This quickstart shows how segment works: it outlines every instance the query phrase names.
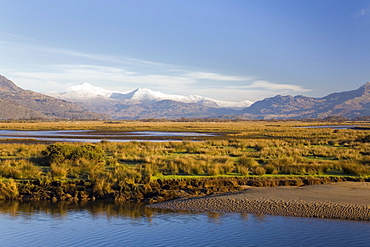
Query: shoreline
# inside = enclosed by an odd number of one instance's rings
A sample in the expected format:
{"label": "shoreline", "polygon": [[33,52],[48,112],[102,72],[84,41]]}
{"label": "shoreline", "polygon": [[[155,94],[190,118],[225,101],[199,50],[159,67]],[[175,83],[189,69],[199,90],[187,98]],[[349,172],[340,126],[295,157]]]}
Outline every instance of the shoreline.
{"label": "shoreline", "polygon": [[243,213],[272,215],[283,216],[310,217],[351,220],[370,221],[370,183],[366,182],[340,182],[320,185],[312,185],[296,187],[247,187],[244,191],[198,197],[193,197],[184,199],[180,199],[148,205],[148,207],[164,209],[201,211]]}

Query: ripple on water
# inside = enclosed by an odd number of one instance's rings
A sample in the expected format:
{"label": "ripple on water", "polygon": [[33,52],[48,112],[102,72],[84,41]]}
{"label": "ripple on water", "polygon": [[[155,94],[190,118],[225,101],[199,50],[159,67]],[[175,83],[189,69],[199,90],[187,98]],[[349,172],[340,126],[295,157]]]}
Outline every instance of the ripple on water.
{"label": "ripple on water", "polygon": [[106,211],[96,212],[92,209],[77,210],[72,208],[56,216],[47,210],[22,212],[20,208],[17,213],[0,213],[0,237],[2,246],[270,246],[331,246],[346,245],[367,246],[370,233],[370,222],[331,220],[308,218],[268,216],[243,214],[196,212],[140,209],[134,212],[127,212],[130,208],[121,209],[117,207],[117,211]]}

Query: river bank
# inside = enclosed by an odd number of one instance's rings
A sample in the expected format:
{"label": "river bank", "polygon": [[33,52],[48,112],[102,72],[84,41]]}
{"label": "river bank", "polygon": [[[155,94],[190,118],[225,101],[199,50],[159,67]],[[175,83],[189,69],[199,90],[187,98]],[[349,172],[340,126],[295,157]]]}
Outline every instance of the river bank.
{"label": "river bank", "polygon": [[370,179],[351,177],[271,177],[262,176],[258,177],[225,177],[203,178],[163,179],[151,180],[144,184],[114,184],[104,183],[104,180],[91,181],[85,180],[75,180],[57,181],[51,182],[35,180],[1,180],[0,187],[0,199],[12,200],[55,201],[79,201],[110,200],[118,202],[126,202],[124,201],[136,202],[153,203],[167,201],[179,198],[197,197],[215,194],[242,191],[247,187],[271,187],[290,186],[294,188],[306,185],[314,185],[327,184],[341,182],[370,182]]}
{"label": "river bank", "polygon": [[178,210],[189,210],[219,212],[232,212],[243,213],[264,214],[286,216],[313,217],[337,219],[356,220],[370,220],[370,183],[366,182],[351,182],[344,182],[315,185],[296,187],[250,187],[240,192],[222,194],[200,197],[174,200],[150,205],[150,207],[171,209]]}

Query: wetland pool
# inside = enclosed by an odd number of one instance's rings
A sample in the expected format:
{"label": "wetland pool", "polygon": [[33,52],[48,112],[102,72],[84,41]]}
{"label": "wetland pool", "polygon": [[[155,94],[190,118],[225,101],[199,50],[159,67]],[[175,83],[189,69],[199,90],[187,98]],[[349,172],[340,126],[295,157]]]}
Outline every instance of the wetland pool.
{"label": "wetland pool", "polygon": [[317,129],[327,128],[339,130],[342,129],[357,129],[362,130],[360,129],[366,130],[370,128],[370,126],[368,125],[315,125],[311,126],[301,126],[296,128],[319,128]]}
{"label": "wetland pool", "polygon": [[149,141],[153,142],[164,141],[200,140],[206,137],[210,137],[217,134],[211,133],[183,132],[145,131],[119,132],[88,130],[54,130],[32,131],[10,130],[0,130],[0,139],[19,140],[29,140],[53,142],[87,142],[94,143],[104,141],[124,142],[135,141]]}

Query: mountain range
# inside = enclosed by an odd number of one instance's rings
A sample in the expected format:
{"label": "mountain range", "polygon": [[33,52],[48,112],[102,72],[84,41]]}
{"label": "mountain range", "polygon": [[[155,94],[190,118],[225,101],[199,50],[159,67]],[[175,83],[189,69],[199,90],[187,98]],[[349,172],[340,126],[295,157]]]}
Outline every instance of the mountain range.
{"label": "mountain range", "polygon": [[291,119],[314,118],[324,118],[335,115],[352,118],[370,115],[370,82],[354,90],[336,93],[320,98],[316,98],[299,95],[295,96],[283,96],[279,95],[254,102],[249,101],[233,102],[216,100],[197,95],[188,96],[165,94],[161,92],[140,88],[126,92],[112,91],[94,86],[88,83],[70,87],[60,92],[52,92],[44,94],[22,89],[0,74],[0,119],[137,119],[162,118],[167,119],[190,118],[217,118],[266,119]]}
{"label": "mountain range", "polygon": [[370,115],[370,82],[367,83],[355,90],[333,93],[321,98],[306,97],[301,95],[297,96],[283,96],[279,95],[274,97],[264,99],[256,102],[249,107],[242,110],[240,115],[246,118],[261,119],[270,119],[274,118],[281,119],[290,119],[294,118],[298,119],[307,118],[318,118],[320,119],[335,115],[341,116],[349,118],[353,118]]}
{"label": "mountain range", "polygon": [[165,94],[161,92],[144,88],[140,88],[127,92],[111,91],[98,87],[93,86],[87,82],[82,84],[70,87],[60,92],[51,92],[46,94],[50,96],[79,104],[91,111],[101,113],[105,113],[115,119],[169,118],[173,119],[178,118],[198,118],[215,117],[226,114],[236,113],[254,103],[250,101],[233,102],[216,100],[197,95],[190,95],[186,96],[178,95]]}

